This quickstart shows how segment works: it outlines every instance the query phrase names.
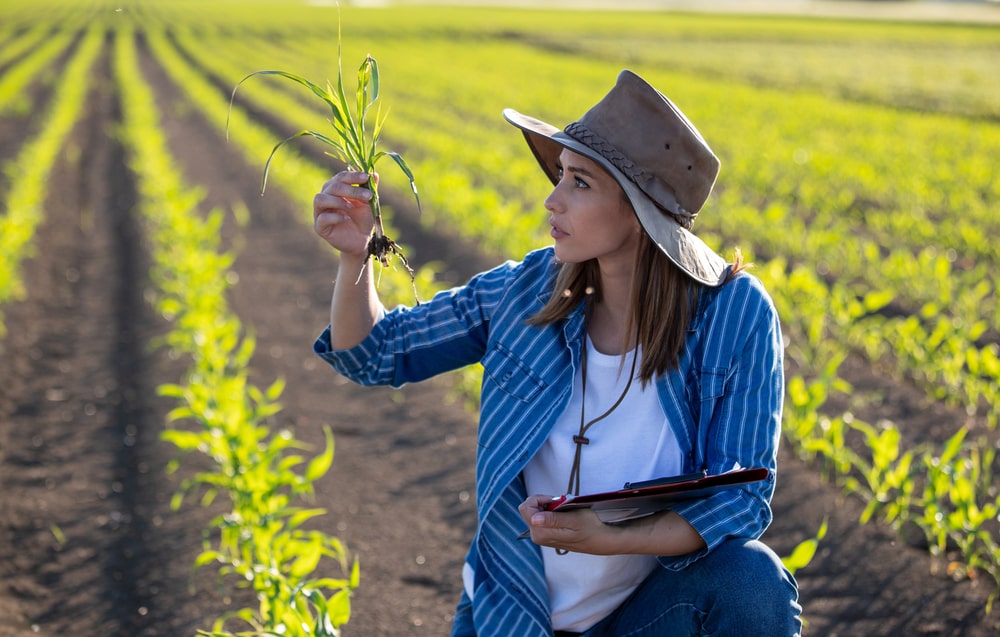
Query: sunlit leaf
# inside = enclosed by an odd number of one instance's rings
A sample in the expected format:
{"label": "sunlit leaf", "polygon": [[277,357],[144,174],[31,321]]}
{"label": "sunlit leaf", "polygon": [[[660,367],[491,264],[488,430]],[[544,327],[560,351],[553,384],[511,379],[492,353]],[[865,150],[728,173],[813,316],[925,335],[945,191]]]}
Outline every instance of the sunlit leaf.
{"label": "sunlit leaf", "polygon": [[334,452],[334,441],[332,432],[330,428],[325,426],[323,429],[326,445],[323,453],[310,461],[304,476],[308,482],[314,482],[324,475],[328,470],[332,463]]}

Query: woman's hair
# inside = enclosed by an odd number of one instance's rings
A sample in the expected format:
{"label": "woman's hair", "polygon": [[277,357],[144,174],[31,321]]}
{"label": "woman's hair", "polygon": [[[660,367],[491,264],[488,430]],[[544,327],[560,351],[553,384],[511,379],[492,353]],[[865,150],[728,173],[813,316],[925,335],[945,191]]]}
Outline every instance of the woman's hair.
{"label": "woman's hair", "polygon": [[[639,371],[639,377],[644,387],[656,374],[663,374],[677,366],[684,346],[689,324],[697,307],[698,293],[702,286],[687,275],[664,255],[645,232],[641,232],[630,296],[626,343],[635,341],[642,347],[642,359]],[[601,299],[600,280],[597,261],[592,259],[582,263],[566,263],[562,265],[555,283],[555,291],[544,307],[536,314],[528,319],[529,324],[537,326],[550,325],[567,317],[582,301],[595,302]],[[747,267],[738,248],[734,255],[733,263],[727,274],[727,281]]]}

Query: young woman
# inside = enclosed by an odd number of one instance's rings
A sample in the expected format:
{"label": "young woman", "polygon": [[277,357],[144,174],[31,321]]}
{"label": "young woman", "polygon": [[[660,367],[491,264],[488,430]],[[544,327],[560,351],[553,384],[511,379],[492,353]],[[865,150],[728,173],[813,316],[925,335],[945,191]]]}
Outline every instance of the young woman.
{"label": "young woman", "polygon": [[[770,521],[783,392],[782,347],[778,316],[760,281],[745,271],[739,253],[730,265],[691,232],[692,222],[714,186],[720,163],[696,129],[670,101],[634,73],[623,70],[612,90],[580,119],[562,130],[508,109],[503,115],[520,130],[554,187],[545,204],[554,245],[495,268],[416,307],[385,310],[377,297],[365,249],[371,226],[365,173],[342,172],[327,182],[314,200],[315,231],[341,253],[329,327],[317,339],[314,350],[341,373],[359,383],[398,386],[478,362],[484,365],[477,464],[478,526],[463,571],[464,588],[451,635],[462,636],[797,635],[801,627],[796,585],[773,552],[758,540]],[[769,468],[770,479],[673,505],[672,509],[619,524],[604,524],[593,511],[551,512],[544,507],[555,496],[616,490],[626,483],[692,472],[722,473],[743,467]]]}

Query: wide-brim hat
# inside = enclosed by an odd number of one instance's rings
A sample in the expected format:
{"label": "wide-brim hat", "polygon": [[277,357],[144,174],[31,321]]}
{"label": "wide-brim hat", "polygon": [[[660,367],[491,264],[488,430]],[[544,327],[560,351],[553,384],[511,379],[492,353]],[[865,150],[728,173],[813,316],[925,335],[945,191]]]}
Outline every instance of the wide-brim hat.
{"label": "wide-brim hat", "polygon": [[554,185],[558,180],[558,159],[563,147],[589,158],[607,170],[622,188],[632,205],[643,229],[674,264],[700,283],[715,287],[724,281],[727,262],[690,231],[693,222],[712,190],[719,171],[720,162],[691,122],[671,101],[633,72],[623,69],[611,91],[577,121],[561,129],[511,109],[502,111],[505,119],[521,130],[534,155]]}

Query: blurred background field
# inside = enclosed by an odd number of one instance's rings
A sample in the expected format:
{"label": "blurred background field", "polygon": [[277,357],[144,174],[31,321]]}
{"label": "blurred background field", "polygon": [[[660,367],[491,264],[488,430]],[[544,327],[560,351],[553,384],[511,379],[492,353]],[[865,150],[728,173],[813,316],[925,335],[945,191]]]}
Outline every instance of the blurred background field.
{"label": "blurred background field", "polygon": [[[639,72],[683,108],[722,160],[722,173],[694,229],[724,255],[739,247],[754,263],[780,310],[785,330],[788,389],[784,436],[797,461],[861,504],[861,521],[881,523],[948,564],[952,575],[1000,584],[996,458],[1000,412],[1000,217],[996,210],[1000,197],[1000,6],[990,2],[585,2],[319,2],[152,0],[6,0],[0,17],[0,313],[31,296],[21,278],[27,263],[48,257],[38,236],[52,192],[51,167],[89,152],[71,139],[85,112],[87,90],[119,95],[121,88],[107,71],[118,64],[112,41],[130,41],[144,61],[132,82],[170,85],[156,105],[164,131],[194,116],[205,119],[216,142],[253,169],[242,173],[256,188],[264,162],[275,143],[301,129],[324,130],[328,125],[316,97],[281,78],[254,77],[239,89],[224,138],[232,89],[246,74],[266,68],[290,71],[321,84],[336,77],[338,54],[349,85],[367,53],[381,65],[386,148],[401,151],[415,174],[424,211],[417,217],[403,176],[388,168],[382,182],[393,218],[422,236],[473,247],[479,264],[514,258],[547,242],[543,200],[549,185],[500,113],[507,106],[557,124],[568,124],[610,88],[622,67]],[[300,205],[303,232],[308,232],[310,194],[336,166],[306,139],[279,150],[267,189]],[[421,294],[463,282],[472,264],[444,257],[397,228],[393,232],[417,267]],[[386,271],[382,290],[389,302],[412,303],[412,291],[403,273]],[[468,369],[458,389],[474,405],[478,370]],[[225,189],[207,174],[186,178],[196,192]],[[180,167],[198,162],[190,151],[164,146],[163,152]],[[221,207],[230,220],[245,216],[249,200],[229,199]],[[109,139],[122,134],[120,120],[102,123]]]}

